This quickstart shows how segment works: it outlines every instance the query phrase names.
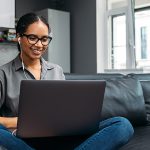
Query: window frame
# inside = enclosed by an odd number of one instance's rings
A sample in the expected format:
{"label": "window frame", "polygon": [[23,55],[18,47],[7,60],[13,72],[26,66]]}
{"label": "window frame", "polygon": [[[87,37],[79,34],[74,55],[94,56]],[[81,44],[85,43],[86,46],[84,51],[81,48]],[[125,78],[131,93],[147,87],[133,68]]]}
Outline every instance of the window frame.
{"label": "window frame", "polygon": [[106,45],[108,52],[108,65],[106,69],[113,69],[111,61],[112,62],[111,58],[112,58],[111,54],[113,43],[112,45],[113,41],[112,35],[113,37],[112,24],[113,26],[112,20],[113,16],[119,16],[123,14],[125,15],[126,19],[126,69],[135,69],[136,67],[135,47],[135,39],[134,24],[133,10],[131,9],[132,3],[132,1],[130,0],[128,0],[128,6],[109,10],[107,12],[107,22],[106,20],[107,26],[107,40]]}
{"label": "window frame", "polygon": [[[146,6],[138,7],[137,8],[135,7],[134,11],[135,11],[135,13],[140,12],[140,11],[146,11],[146,10],[149,10],[150,11],[150,5],[146,5]],[[148,61],[148,59],[147,58],[142,58],[142,49],[141,49],[141,58],[140,59],[144,61]],[[147,65],[142,67],[141,65],[140,68],[142,68],[143,70],[145,70],[145,68],[150,67],[149,65]],[[136,63],[138,63],[137,61],[138,61],[137,56],[136,56]],[[139,67],[139,66],[136,66]],[[136,43],[135,43],[136,44]],[[136,46],[136,45],[135,46]],[[150,61],[150,60],[149,61]]]}

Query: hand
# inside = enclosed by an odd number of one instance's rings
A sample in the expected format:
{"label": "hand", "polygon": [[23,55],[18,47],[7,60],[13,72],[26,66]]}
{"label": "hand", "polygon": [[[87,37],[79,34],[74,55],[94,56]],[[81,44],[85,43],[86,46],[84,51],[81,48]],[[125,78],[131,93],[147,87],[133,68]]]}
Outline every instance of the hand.
{"label": "hand", "polygon": [[18,118],[16,117],[0,117],[0,124],[4,125],[5,127],[9,129],[14,128],[14,129],[17,128],[17,122]]}

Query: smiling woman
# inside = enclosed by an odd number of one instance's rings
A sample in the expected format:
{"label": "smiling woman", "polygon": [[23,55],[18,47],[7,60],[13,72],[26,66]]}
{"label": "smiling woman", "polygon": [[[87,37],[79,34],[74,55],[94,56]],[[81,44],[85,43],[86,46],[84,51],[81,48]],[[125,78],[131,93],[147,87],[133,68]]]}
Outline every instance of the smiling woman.
{"label": "smiling woman", "polygon": [[[18,118],[18,111],[20,84],[22,80],[64,80],[65,78],[62,68],[59,65],[48,62],[43,59],[42,56],[47,49],[52,37],[48,37],[51,30],[45,19],[33,13],[29,13],[21,17],[18,22],[16,29],[18,44],[18,48],[21,50],[17,57],[8,63],[0,67],[0,138],[0,144],[9,150],[32,150],[35,148],[32,148],[28,145],[22,140],[20,138],[13,135],[14,131],[16,131]],[[101,122],[97,127],[97,131],[91,136],[81,144],[74,149],[79,150],[83,149],[88,150],[94,150],[101,149],[110,150],[114,150],[118,149],[129,141],[133,134],[133,128],[130,122],[126,118],[120,117],[114,117]],[[104,144],[108,142],[109,140],[109,144]],[[42,104],[42,98],[41,101]]]}
{"label": "smiling woman", "polygon": [[[40,79],[41,71],[41,64],[40,59],[43,54],[47,49],[50,42],[52,38],[49,35],[50,29],[48,24],[44,18],[37,16],[36,18],[34,14],[28,14],[20,18],[20,19],[16,28],[16,32],[18,40],[19,46],[20,51],[21,49],[20,55],[21,61],[22,59],[23,68],[24,68],[30,72],[35,78],[39,80]],[[27,20],[28,17],[31,20]],[[27,78],[27,75],[26,76]]]}
{"label": "smiling woman", "polygon": [[[17,127],[17,120],[18,110],[19,98],[20,84],[21,80],[28,80],[26,79],[33,80],[63,80],[65,79],[62,68],[56,64],[49,63],[42,58],[42,56],[47,49],[48,45],[52,38],[48,36],[51,30],[47,22],[44,18],[33,13],[29,13],[21,17],[17,23],[16,30],[19,52],[18,56],[8,63],[0,67],[0,104],[0,136],[6,137],[2,141],[0,139],[0,145],[1,145],[10,150],[14,150],[19,149],[21,150],[26,149],[30,150],[33,149],[19,139],[12,135],[11,135],[9,130],[15,130]],[[2,93],[6,93],[6,95],[1,94]]]}

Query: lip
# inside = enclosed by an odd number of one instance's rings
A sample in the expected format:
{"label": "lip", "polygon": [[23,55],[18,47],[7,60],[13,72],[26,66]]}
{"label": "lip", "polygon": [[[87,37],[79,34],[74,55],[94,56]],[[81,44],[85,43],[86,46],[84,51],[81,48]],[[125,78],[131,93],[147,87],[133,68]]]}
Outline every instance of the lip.
{"label": "lip", "polygon": [[32,52],[36,55],[41,55],[42,54],[42,50],[32,49]]}

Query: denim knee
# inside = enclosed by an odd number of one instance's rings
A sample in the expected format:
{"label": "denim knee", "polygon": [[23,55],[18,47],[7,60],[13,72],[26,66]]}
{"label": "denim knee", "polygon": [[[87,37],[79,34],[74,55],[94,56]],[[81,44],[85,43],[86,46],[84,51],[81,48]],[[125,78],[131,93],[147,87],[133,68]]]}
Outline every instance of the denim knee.
{"label": "denim knee", "polygon": [[123,132],[127,133],[128,131],[128,133],[131,137],[134,133],[134,130],[132,125],[129,120],[123,117],[116,117],[117,121],[118,120],[120,124],[120,130]]}
{"label": "denim knee", "polygon": [[99,125],[100,130],[101,130],[108,127],[112,129],[113,131],[113,133],[116,137],[116,139],[119,139],[120,144],[124,144],[128,142],[130,140],[134,133],[134,130],[132,125],[129,120],[123,117],[114,117],[107,119],[101,122],[100,123],[100,127]]}
{"label": "denim knee", "polygon": [[[100,121],[99,131],[94,134],[85,141],[74,150],[82,150],[80,149],[88,150],[86,149],[93,150],[101,149],[106,150],[116,150],[118,149],[129,141],[133,134],[133,128],[131,124],[126,118],[120,117],[114,117],[107,119],[101,122]],[[109,141],[109,145],[108,143]]]}
{"label": "denim knee", "polygon": [[131,136],[132,137],[134,133],[134,129],[132,125],[129,120],[123,117],[114,117],[114,123],[115,121],[117,125],[118,123],[117,129],[116,127],[117,132],[121,135],[119,136],[122,136],[122,139],[126,140],[121,142],[125,142],[125,143],[129,141],[130,138],[131,140]]}

